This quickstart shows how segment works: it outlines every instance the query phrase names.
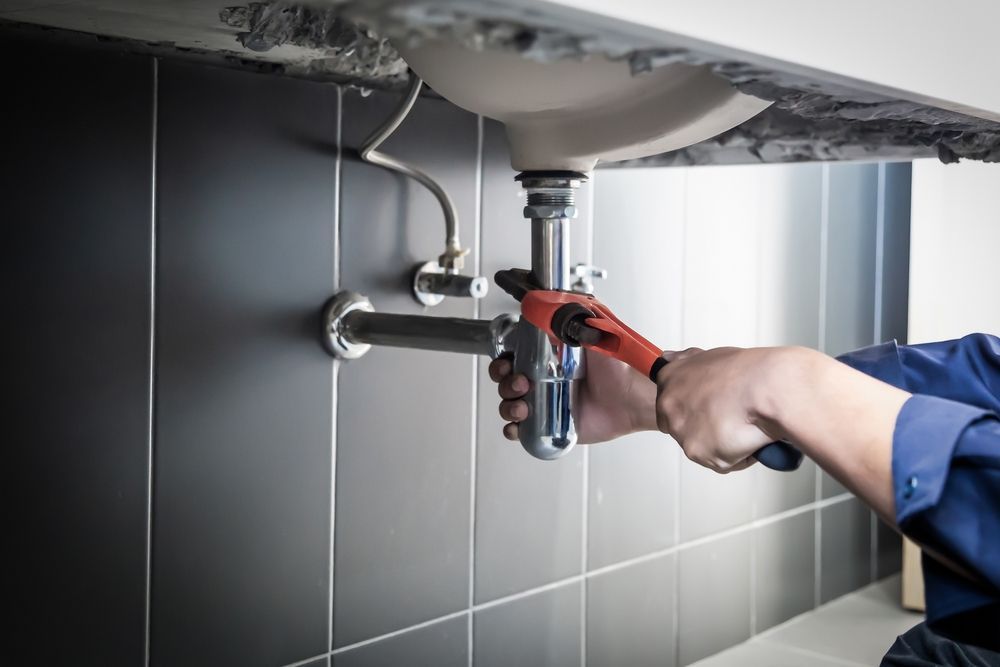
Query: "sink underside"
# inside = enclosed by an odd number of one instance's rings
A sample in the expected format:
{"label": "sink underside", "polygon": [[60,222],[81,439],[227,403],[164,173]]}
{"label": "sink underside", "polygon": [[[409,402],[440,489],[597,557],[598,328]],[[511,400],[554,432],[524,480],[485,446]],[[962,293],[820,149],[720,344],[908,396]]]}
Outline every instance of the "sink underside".
{"label": "sink underside", "polygon": [[682,149],[617,163],[612,166],[709,164],[822,160],[901,159],[935,156],[949,163],[961,158],[1000,162],[1000,123],[744,62],[723,59],[702,53],[551,19],[536,11],[476,0],[395,2],[391,0],[339,1],[311,4],[276,1],[233,5],[211,0],[80,0],[56,4],[48,0],[0,0],[0,30],[43,34],[54,40],[93,41],[95,34],[127,50],[174,58],[195,59],[233,67],[379,89],[401,89],[407,78],[407,66],[389,40],[411,48],[428,39],[449,38],[475,50],[503,49],[533,60],[550,62],[600,57],[626,61],[635,74],[680,63],[707,67],[741,91],[774,103],[767,110],[723,134]]}

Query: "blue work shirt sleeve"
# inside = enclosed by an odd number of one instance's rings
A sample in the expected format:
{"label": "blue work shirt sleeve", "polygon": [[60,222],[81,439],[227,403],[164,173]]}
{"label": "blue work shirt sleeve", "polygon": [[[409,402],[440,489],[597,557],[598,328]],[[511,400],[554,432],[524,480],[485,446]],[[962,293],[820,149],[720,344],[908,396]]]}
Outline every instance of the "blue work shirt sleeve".
{"label": "blue work shirt sleeve", "polygon": [[839,358],[846,364],[914,394],[902,408],[895,427],[892,464],[897,522],[903,532],[968,574],[963,579],[947,568],[935,567],[925,570],[929,622],[996,601],[1000,598],[1000,419],[1000,339],[977,333],[959,340],[915,346],[900,346],[890,343],[860,350]]}

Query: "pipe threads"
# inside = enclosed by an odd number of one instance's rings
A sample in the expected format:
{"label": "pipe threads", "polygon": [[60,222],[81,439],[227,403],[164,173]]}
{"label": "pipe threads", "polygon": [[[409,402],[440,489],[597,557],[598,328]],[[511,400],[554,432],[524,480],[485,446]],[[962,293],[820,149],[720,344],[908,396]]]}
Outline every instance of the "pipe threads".
{"label": "pipe threads", "polygon": [[541,190],[532,190],[527,193],[527,204],[530,206],[571,206],[575,205],[575,191],[571,188],[553,188]]}

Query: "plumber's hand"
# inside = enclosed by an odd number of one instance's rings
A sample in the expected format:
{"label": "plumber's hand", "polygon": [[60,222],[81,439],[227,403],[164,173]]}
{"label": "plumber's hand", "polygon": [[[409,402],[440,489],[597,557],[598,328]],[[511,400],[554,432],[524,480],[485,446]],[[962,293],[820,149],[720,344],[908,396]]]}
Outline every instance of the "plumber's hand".
{"label": "plumber's hand", "polygon": [[721,473],[742,469],[754,464],[753,454],[757,449],[782,437],[781,432],[767,433],[765,429],[777,431],[777,425],[762,417],[762,409],[787,370],[787,357],[795,351],[791,348],[720,348],[707,351],[694,348],[664,355],[670,362],[660,372],[657,379],[656,417],[659,430],[672,436],[681,446],[686,456],[697,463]]}
{"label": "plumber's hand", "polygon": [[[656,430],[655,404],[656,388],[648,379],[622,362],[594,352],[586,351],[587,373],[579,392],[577,431],[580,443],[604,442],[638,430]],[[518,423],[528,416],[528,404],[521,399],[529,389],[529,381],[524,375],[513,374],[511,360],[499,357],[489,365],[490,378],[499,383],[498,390],[502,400],[499,407],[500,416],[508,422],[502,430],[508,440],[518,440]]]}

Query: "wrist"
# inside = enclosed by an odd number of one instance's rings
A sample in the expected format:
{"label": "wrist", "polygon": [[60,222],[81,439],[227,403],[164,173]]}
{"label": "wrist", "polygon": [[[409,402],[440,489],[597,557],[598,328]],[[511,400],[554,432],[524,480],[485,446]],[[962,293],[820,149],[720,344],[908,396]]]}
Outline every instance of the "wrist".
{"label": "wrist", "polygon": [[631,432],[658,431],[656,412],[656,385],[648,381],[645,377],[640,377],[637,372],[630,385],[626,397]]}
{"label": "wrist", "polygon": [[795,419],[803,413],[797,406],[799,401],[808,396],[814,387],[822,383],[826,366],[834,360],[819,352],[805,347],[775,347],[761,351],[767,356],[751,399],[751,421],[767,433],[777,439],[791,439],[791,433],[797,430]]}

